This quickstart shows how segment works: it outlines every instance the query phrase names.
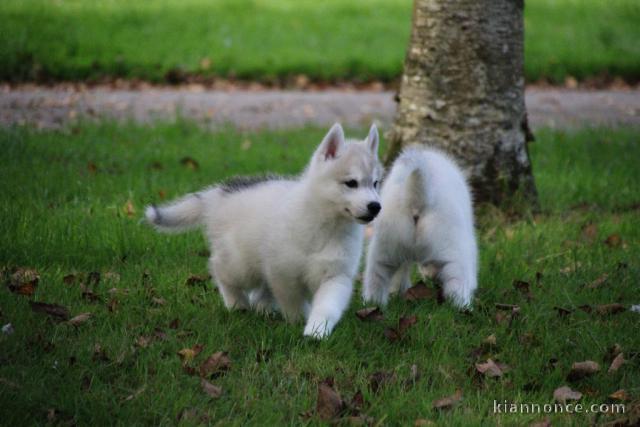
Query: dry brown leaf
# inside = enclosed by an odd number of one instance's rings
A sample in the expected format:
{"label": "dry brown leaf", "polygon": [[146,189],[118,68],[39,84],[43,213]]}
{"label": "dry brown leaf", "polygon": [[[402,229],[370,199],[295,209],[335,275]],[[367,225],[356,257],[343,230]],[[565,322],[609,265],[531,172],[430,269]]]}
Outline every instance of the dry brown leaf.
{"label": "dry brown leaf", "polygon": [[606,355],[605,356],[605,360],[610,361],[611,361],[622,352],[622,347],[617,343],[614,344],[614,345],[609,348]]}
{"label": "dry brown leaf", "polygon": [[488,359],[486,363],[476,363],[475,366],[477,371],[487,377],[501,377],[502,375],[510,370],[510,368],[508,365],[500,363],[495,363],[492,359]]}
{"label": "dry brown leaf", "polygon": [[598,235],[598,227],[596,223],[592,223],[588,223],[583,226],[581,231],[583,239],[588,242],[594,242]]}
{"label": "dry brown leaf", "polygon": [[427,419],[416,419],[413,425],[415,426],[413,427],[420,427],[433,426],[437,425],[432,421]]}
{"label": "dry brown leaf", "polygon": [[620,247],[623,242],[622,239],[619,234],[614,233],[610,235],[605,239],[604,243],[608,246],[612,248]]}
{"label": "dry brown leaf", "polygon": [[411,316],[401,317],[399,321],[398,331],[402,334],[409,328],[416,324],[417,322],[417,318],[416,314]]}
{"label": "dry brown leaf", "polygon": [[340,396],[333,388],[333,387],[325,382],[318,384],[318,394],[316,406],[316,411],[319,417],[323,420],[331,420],[337,418],[344,409],[344,403]]}
{"label": "dry brown leaf", "polygon": [[607,281],[609,276],[608,273],[605,273],[600,276],[587,285],[586,288],[591,289],[595,289],[599,287]]}
{"label": "dry brown leaf", "polygon": [[180,161],[181,164],[189,169],[194,170],[198,170],[199,166],[198,162],[194,159],[188,156],[187,157],[183,157]]}
{"label": "dry brown leaf", "polygon": [[600,367],[597,362],[587,360],[589,361],[577,362],[573,363],[571,370],[567,376],[567,380],[572,381],[576,381],[588,376],[592,375],[600,371]]}
{"label": "dry brown leaf", "polygon": [[123,207],[123,210],[125,214],[129,217],[131,217],[135,216],[136,212],[136,210],[132,201],[130,200],[128,200]]}
{"label": "dry brown leaf", "polygon": [[211,383],[203,378],[202,377],[200,383],[203,391],[211,397],[215,399],[220,397],[222,393],[222,388]]}
{"label": "dry brown leaf", "polygon": [[573,390],[567,386],[562,386],[555,390],[553,394],[554,399],[558,402],[565,403],[570,400],[578,400],[582,398],[582,393]]}
{"label": "dry brown leaf", "polygon": [[23,268],[17,268],[10,276],[8,284],[10,291],[22,295],[29,296],[33,295],[40,279],[40,275],[35,269]]}
{"label": "dry brown leaf", "polygon": [[77,276],[74,274],[68,274],[63,277],[63,283],[70,285],[75,283],[77,279]]}
{"label": "dry brown leaf", "polygon": [[497,342],[497,339],[495,334],[491,334],[483,340],[482,344],[490,347],[496,346]]}
{"label": "dry brown leaf", "polygon": [[530,287],[530,283],[522,280],[514,280],[513,283],[513,287],[517,290],[529,300],[529,301],[533,299],[533,295],[531,292]]}
{"label": "dry brown leaf", "polygon": [[201,377],[209,377],[216,374],[226,371],[231,368],[231,361],[228,356],[228,352],[220,351],[213,354],[200,365],[199,370]]}
{"label": "dry brown leaf", "polygon": [[67,323],[74,326],[78,326],[84,323],[92,317],[92,313],[88,312],[87,313],[83,313],[76,316],[70,319]]}
{"label": "dry brown leaf", "polygon": [[613,360],[608,370],[608,373],[613,373],[617,371],[624,363],[625,361],[623,353],[619,353]]}
{"label": "dry brown leaf", "polygon": [[436,400],[432,404],[433,409],[440,410],[447,410],[453,407],[462,400],[463,396],[462,397],[462,392],[459,388],[455,393],[456,394]]}
{"label": "dry brown leaf", "polygon": [[615,400],[621,401],[625,401],[629,400],[629,397],[625,389],[620,389],[609,395],[608,398]]}
{"label": "dry brown leaf", "polygon": [[139,347],[141,348],[145,348],[149,346],[152,340],[152,338],[148,336],[138,336],[140,337],[136,338],[135,344]]}
{"label": "dry brown leaf", "polygon": [[206,281],[209,280],[210,276],[200,275],[192,275],[187,278],[187,279],[185,283],[187,286],[192,286],[199,285],[206,286]]}
{"label": "dry brown leaf", "polygon": [[70,315],[68,310],[66,307],[56,304],[51,304],[39,302],[30,302],[31,309],[35,312],[43,313],[48,315],[52,317],[58,321],[63,321],[68,320]]}
{"label": "dry brown leaf", "polygon": [[355,315],[361,320],[366,321],[364,320],[377,321],[385,319],[383,313],[379,307],[368,307],[358,310]]}
{"label": "dry brown leaf", "polygon": [[404,293],[403,298],[406,301],[411,301],[431,299],[438,299],[438,294],[439,292],[435,289],[427,287],[425,283],[421,281],[409,289]]}
{"label": "dry brown leaf", "polygon": [[395,381],[396,380],[396,376],[394,372],[382,371],[377,371],[369,376],[369,387],[373,393],[377,393],[380,389],[382,387]]}
{"label": "dry brown leaf", "polygon": [[626,311],[626,307],[624,305],[617,303],[599,305],[595,307],[595,311],[600,315],[612,315],[620,313]]}
{"label": "dry brown leaf", "polygon": [[202,350],[204,346],[201,344],[197,344],[190,348],[186,348],[181,350],[177,352],[183,362],[183,365],[185,365],[192,361]]}

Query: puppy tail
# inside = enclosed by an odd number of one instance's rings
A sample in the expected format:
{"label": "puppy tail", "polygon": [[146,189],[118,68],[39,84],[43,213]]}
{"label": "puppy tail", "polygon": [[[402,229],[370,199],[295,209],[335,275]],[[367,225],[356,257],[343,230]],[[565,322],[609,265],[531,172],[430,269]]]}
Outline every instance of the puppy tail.
{"label": "puppy tail", "polygon": [[407,195],[409,204],[412,209],[422,210],[427,205],[428,201],[427,199],[425,179],[423,171],[418,167],[417,167],[411,171],[408,178],[407,187]]}
{"label": "puppy tail", "polygon": [[157,230],[165,232],[179,232],[188,230],[197,227],[203,223],[203,216],[205,205],[204,199],[207,195],[207,191],[204,192],[192,193],[168,204],[161,206],[152,205],[147,207],[145,211],[145,216],[148,223],[154,226]]}

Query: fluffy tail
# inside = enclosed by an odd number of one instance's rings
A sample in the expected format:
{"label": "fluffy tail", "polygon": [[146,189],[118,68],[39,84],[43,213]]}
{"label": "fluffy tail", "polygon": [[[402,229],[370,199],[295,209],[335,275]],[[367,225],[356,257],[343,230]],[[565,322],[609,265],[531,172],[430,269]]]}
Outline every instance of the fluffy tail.
{"label": "fluffy tail", "polygon": [[189,194],[171,203],[159,207],[154,205],[148,206],[145,211],[146,220],[160,231],[169,232],[178,232],[187,230],[201,225],[203,221],[203,214],[205,205],[203,199],[205,195],[203,192]]}

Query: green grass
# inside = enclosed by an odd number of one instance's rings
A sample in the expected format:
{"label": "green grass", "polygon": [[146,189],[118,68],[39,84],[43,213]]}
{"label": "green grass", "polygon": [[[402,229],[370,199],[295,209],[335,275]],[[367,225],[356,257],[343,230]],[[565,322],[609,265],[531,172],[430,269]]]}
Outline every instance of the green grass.
{"label": "green grass", "polygon": [[[510,425],[542,420],[545,415],[493,415],[493,401],[551,403],[554,389],[562,385],[573,361],[594,360],[601,364],[602,371],[571,386],[584,393],[583,404],[606,402],[610,393],[624,388],[633,400],[640,398],[640,314],[628,311],[608,317],[585,313],[576,307],[609,303],[640,304],[640,217],[639,131],[540,132],[531,149],[543,212],[517,221],[490,210],[478,219],[481,254],[480,286],[473,313],[468,315],[430,300],[411,303],[393,299],[382,322],[361,323],[353,313],[361,306],[357,296],[332,336],[320,344],[302,339],[302,324],[288,325],[278,318],[225,310],[213,286],[186,286],[185,281],[191,274],[206,274],[205,242],[200,234],[160,235],[138,221],[144,204],[161,201],[161,190],[168,199],[233,174],[272,171],[291,174],[300,171],[324,131],[311,129],[253,134],[228,131],[210,134],[191,124],[179,122],[150,128],[127,125],[83,125],[59,132],[39,133],[24,129],[0,130],[0,266],[36,268],[42,275],[33,300],[65,305],[73,315],[90,311],[94,317],[76,328],[31,311],[28,298],[0,287],[0,324],[13,323],[16,333],[0,336],[0,417],[4,425],[44,424],[51,408],[58,423],[73,421],[79,425],[174,425],[184,409],[195,409],[196,417],[182,424],[197,424],[202,416],[217,425],[284,425],[320,422],[314,417],[306,421],[298,415],[315,407],[317,383],[330,376],[347,401],[359,389],[364,395],[364,412],[383,425],[412,425],[415,419],[425,418],[450,425]],[[198,378],[184,373],[177,351],[198,344],[205,345],[194,366],[216,351],[228,351],[233,366],[227,373],[210,381],[223,388],[222,397],[213,401],[201,391]],[[87,274],[92,271],[102,272],[102,281],[95,288],[99,301],[84,300],[79,284],[65,284],[62,277],[70,273]],[[502,379],[480,380],[472,374],[474,363],[490,357],[513,367]],[[382,332],[402,315],[418,315],[418,322],[400,342],[389,342]],[[602,415],[551,415],[554,425],[580,425],[612,419]],[[616,373],[607,374],[606,350],[618,342],[629,362]],[[522,312],[510,326],[495,322],[496,303],[519,304]],[[452,394],[461,388],[465,399],[451,412],[436,413],[431,401]],[[369,388],[369,376],[378,371],[395,372],[397,379],[376,392]],[[496,334],[497,346],[476,357],[471,354],[489,334]],[[512,287],[515,278],[531,282],[532,302]],[[140,336],[153,336],[156,330],[167,335],[142,348],[135,343]],[[591,222],[598,225],[593,241],[584,240],[581,228]],[[610,279],[597,290],[582,287],[607,272]],[[403,384],[415,363],[423,376],[414,384]],[[602,240],[616,232],[625,244],[609,248]],[[187,155],[200,162],[197,171],[179,163]],[[558,317],[554,306],[575,310],[570,316]],[[129,217],[125,205],[130,201],[136,212]],[[152,297],[165,299],[165,305],[154,305]],[[107,271],[119,274],[119,281],[107,277]],[[575,271],[561,272],[566,266],[579,266]],[[97,344],[104,350],[104,357],[94,352]],[[180,319],[176,330],[169,326],[174,319]],[[129,289],[110,294],[110,288]],[[266,362],[255,355],[268,355]]]}
{"label": "green grass", "polygon": [[[392,80],[400,75],[410,29],[411,0],[332,0],[321,2],[282,0],[171,0],[94,2],[86,0],[49,1],[45,0],[3,0],[0,5],[0,79],[9,81],[98,79],[104,77],[140,78],[157,82],[179,80],[186,75],[217,76],[276,81],[298,74],[321,80]],[[640,4],[635,0],[527,0],[526,5],[526,76],[530,81],[545,78],[561,82],[568,74],[581,78],[602,74],[617,75],[633,80],[640,78]]]}

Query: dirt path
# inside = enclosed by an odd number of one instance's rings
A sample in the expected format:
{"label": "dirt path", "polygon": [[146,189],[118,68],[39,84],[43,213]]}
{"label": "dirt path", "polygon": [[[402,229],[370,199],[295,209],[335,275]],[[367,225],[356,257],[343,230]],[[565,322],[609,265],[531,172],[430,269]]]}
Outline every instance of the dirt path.
{"label": "dirt path", "polygon": [[[82,89],[68,87],[50,88],[28,86],[17,88],[4,87],[0,92],[0,127],[26,123],[43,129],[56,128],[80,119],[100,120],[105,118],[149,123],[161,119],[174,119],[178,114],[214,127],[229,124],[243,129],[296,127],[307,125],[326,126],[338,120],[348,126],[367,126],[373,119],[387,125],[393,118],[395,107],[392,92],[364,92],[332,90],[319,92],[273,91],[209,91],[200,87],[174,88],[152,88],[142,91],[113,89],[105,87]],[[526,97],[530,123],[534,129],[546,126],[566,128],[582,126],[640,126],[640,90],[575,91],[563,89],[544,89],[532,88],[527,90]]]}

